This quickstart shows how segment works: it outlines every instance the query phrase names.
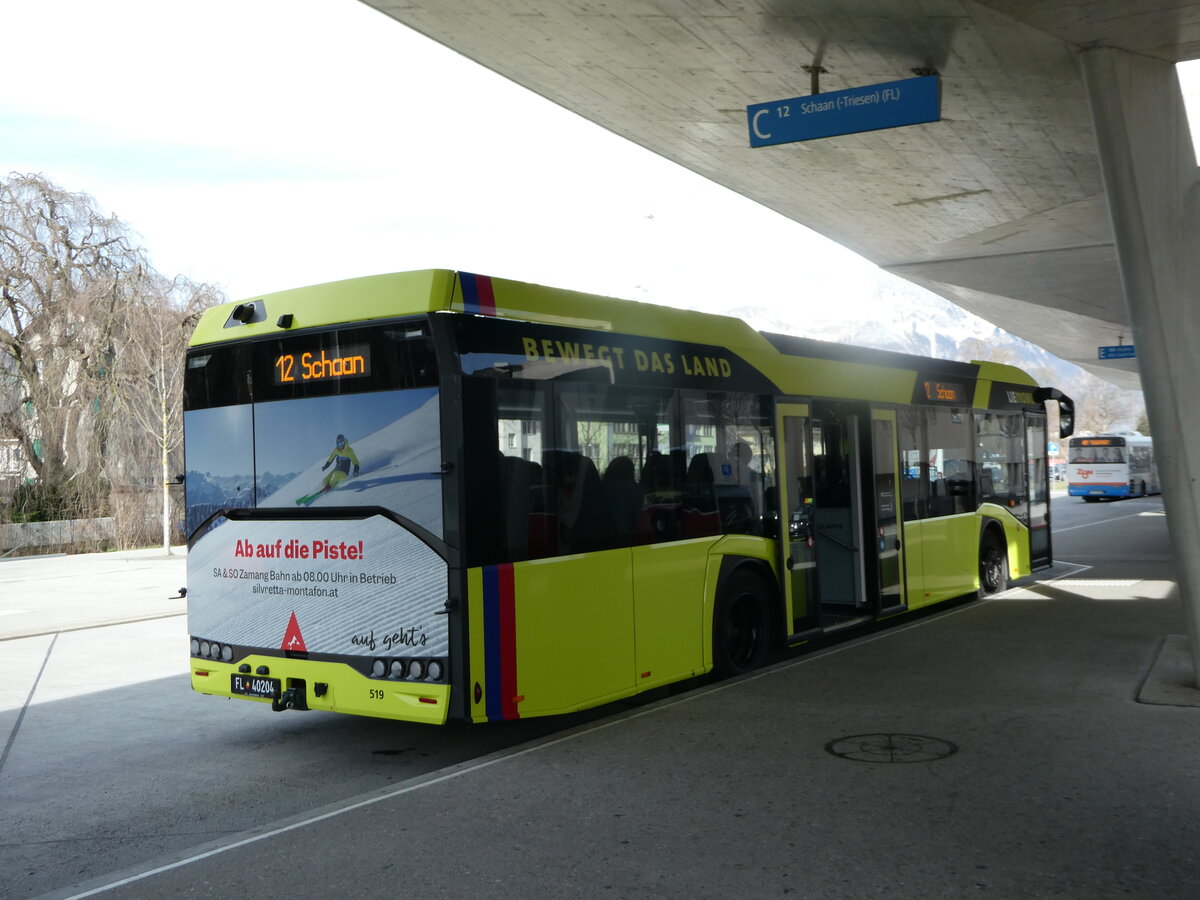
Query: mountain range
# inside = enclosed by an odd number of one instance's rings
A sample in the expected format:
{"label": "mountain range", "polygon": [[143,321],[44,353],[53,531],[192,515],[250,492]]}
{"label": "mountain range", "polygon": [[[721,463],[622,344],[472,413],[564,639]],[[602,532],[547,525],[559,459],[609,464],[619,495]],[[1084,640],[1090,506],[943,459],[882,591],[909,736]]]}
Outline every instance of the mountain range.
{"label": "mountain range", "polygon": [[1017,366],[1043,382],[1066,388],[1095,378],[1074,364],[1063,360],[932,293],[903,282],[890,284],[881,279],[875,298],[852,308],[832,302],[826,309],[814,309],[812,303],[786,319],[778,310],[749,304],[729,310],[728,314],[743,320],[759,331],[801,336],[821,340],[953,360],[990,359]]}

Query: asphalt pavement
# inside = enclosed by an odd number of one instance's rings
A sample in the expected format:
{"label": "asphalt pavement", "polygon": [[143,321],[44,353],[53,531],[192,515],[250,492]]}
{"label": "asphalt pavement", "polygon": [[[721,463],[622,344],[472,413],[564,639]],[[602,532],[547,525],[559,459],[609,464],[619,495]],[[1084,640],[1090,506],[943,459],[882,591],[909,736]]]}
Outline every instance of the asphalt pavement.
{"label": "asphalt pavement", "polygon": [[[563,897],[1074,898],[1193,898],[1200,884],[1200,708],[1166,551],[1130,562],[1063,563],[993,599],[971,603],[778,662],[752,675],[699,688],[557,734],[65,889],[48,896],[158,897],[183,895],[324,898],[335,896]],[[104,578],[79,574],[125,602],[134,592],[117,586],[117,572],[155,583],[138,608],[149,614],[169,609],[161,575],[180,561],[161,557],[112,554]],[[37,562],[7,561],[0,571],[0,636],[23,622],[11,586],[39,578]],[[289,773],[282,760],[270,778],[321,778],[320,772]],[[61,623],[77,622],[75,610],[63,608]],[[105,605],[91,592],[75,601]],[[29,566],[14,582],[11,566]]]}
{"label": "asphalt pavement", "polygon": [[187,604],[179,588],[186,585],[186,548],[174,547],[167,552],[160,548],[87,554],[8,558],[0,561],[0,640],[34,636],[183,614]]}

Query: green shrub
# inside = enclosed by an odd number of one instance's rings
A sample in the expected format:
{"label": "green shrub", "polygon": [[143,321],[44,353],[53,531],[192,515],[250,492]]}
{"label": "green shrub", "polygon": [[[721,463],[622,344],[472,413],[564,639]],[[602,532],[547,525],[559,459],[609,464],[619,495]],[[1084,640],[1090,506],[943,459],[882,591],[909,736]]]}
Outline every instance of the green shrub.
{"label": "green shrub", "polygon": [[46,484],[39,481],[32,481],[21,484],[14,491],[11,507],[11,518],[13,522],[35,522],[98,517],[108,515],[109,486],[104,479],[74,479],[67,482],[55,484]]}

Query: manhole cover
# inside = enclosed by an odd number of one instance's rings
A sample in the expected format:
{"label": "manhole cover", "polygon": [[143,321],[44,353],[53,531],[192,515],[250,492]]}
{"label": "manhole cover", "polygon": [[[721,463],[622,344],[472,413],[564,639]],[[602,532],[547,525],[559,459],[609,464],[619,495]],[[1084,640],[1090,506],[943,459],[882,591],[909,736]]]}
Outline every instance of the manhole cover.
{"label": "manhole cover", "polygon": [[875,733],[847,736],[830,742],[825,746],[826,751],[838,757],[855,761],[878,763],[910,763],[934,761],[945,758],[957,752],[957,746],[950,742],[932,737],[908,734]]}

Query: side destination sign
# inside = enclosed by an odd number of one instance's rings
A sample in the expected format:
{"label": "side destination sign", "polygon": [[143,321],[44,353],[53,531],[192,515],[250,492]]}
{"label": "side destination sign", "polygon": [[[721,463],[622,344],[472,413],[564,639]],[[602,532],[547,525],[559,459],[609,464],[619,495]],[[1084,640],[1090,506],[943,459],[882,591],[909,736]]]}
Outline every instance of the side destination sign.
{"label": "side destination sign", "polygon": [[751,147],[759,147],[936,121],[940,121],[940,84],[938,74],[747,106],[747,112]]}

